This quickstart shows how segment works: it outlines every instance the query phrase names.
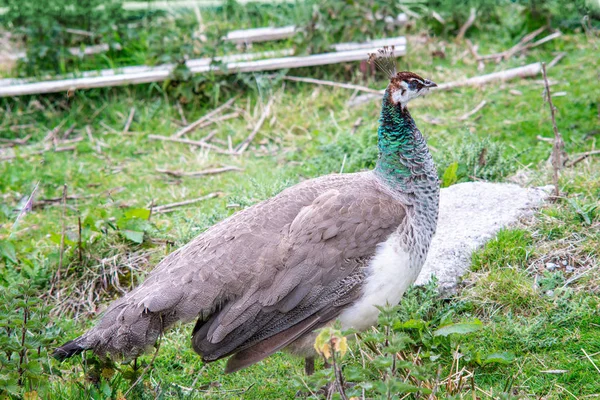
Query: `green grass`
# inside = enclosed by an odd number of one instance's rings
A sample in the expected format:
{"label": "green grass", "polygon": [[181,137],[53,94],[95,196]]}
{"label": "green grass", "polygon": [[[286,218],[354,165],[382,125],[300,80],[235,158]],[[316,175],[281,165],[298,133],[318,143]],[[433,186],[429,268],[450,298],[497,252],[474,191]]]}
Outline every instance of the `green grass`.
{"label": "green grass", "polygon": [[[92,315],[137,281],[167,252],[179,247],[211,225],[306,178],[334,172],[353,172],[372,167],[376,156],[375,142],[379,104],[375,102],[352,108],[346,105],[351,91],[277,81],[256,89],[257,82],[266,82],[259,74],[247,76],[245,89],[224,85],[219,98],[192,97],[183,107],[187,120],[192,122],[237,92],[235,107],[241,110],[241,116],[188,135],[196,140],[217,128],[216,145],[238,144],[252,130],[270,96],[276,96],[272,112],[247,152],[241,157],[224,156],[178,144],[148,140],[148,134],[171,135],[180,128],[176,91],[157,84],[76,92],[72,99],[59,95],[0,100],[0,137],[14,139],[31,135],[27,145],[15,148],[19,158],[0,162],[0,285],[9,288],[23,282],[31,283],[42,301],[54,309],[50,323],[37,329],[55,338],[53,345],[76,336],[93,323]],[[516,359],[508,365],[464,363],[475,375],[478,396],[501,393],[511,380],[512,393],[519,397],[568,398],[569,392],[578,397],[600,393],[600,374],[586,357],[583,350],[600,366],[600,327],[597,262],[600,239],[598,201],[600,194],[600,163],[592,157],[561,175],[561,189],[568,198],[549,205],[521,226],[503,231],[473,256],[473,269],[458,294],[448,299],[414,293],[405,298],[399,319],[422,318],[436,326],[445,321],[482,320],[484,328],[458,343],[466,354],[512,352]],[[541,77],[436,93],[414,102],[411,109],[418,126],[428,138],[441,174],[455,161],[460,165],[459,181],[480,178],[503,180],[517,171],[525,172],[527,184],[542,185],[552,181],[546,162],[552,146],[536,136],[552,137],[548,106],[543,102]],[[237,374],[222,375],[224,361],[204,366],[189,345],[189,327],[178,327],[164,338],[152,368],[144,375],[144,397],[181,398],[291,398],[299,388],[291,380],[302,375],[302,361],[280,353]],[[600,90],[595,69],[596,50],[583,34],[568,34],[519,58],[484,67],[487,73],[540,60],[549,62],[559,50],[568,56],[549,72],[553,93],[567,92],[553,99],[558,111],[558,127],[571,154],[594,148]],[[446,59],[432,58],[431,51],[442,47],[441,39],[428,44],[411,43],[409,55],[400,60],[400,68],[411,68],[438,83],[480,74],[461,44],[444,43]],[[50,383],[50,398],[94,398],[95,385],[88,381],[94,367],[77,358],[62,364],[44,358],[44,376]],[[43,148],[47,133],[60,124],[59,135],[74,124],[73,137],[83,137],[73,152],[30,154]],[[142,209],[193,198],[217,191],[223,195],[167,214],[153,214],[149,221],[133,216]],[[199,178],[175,178],[156,172],[156,168],[193,171],[222,165],[240,166],[244,171]],[[59,203],[37,205],[15,223],[18,211],[37,185],[36,200],[60,198],[65,183],[72,198],[64,210]],[[512,37],[493,32],[479,32],[471,40],[481,44],[483,54],[512,46]],[[48,284],[59,266],[59,245],[63,222],[67,239],[59,294],[74,304],[61,303]],[[131,364],[105,380],[113,397],[130,389]],[[322,68],[318,73],[334,80],[343,80],[340,67]],[[457,119],[485,99],[488,103],[479,113],[464,122]],[[475,170],[476,161],[485,147],[490,161],[487,171]],[[347,369],[362,364],[355,345],[345,361]],[[126,229],[144,233],[144,243],[134,243],[120,232]],[[438,363],[446,375],[452,366],[452,353],[448,349]],[[132,107],[136,113],[128,135],[121,132]],[[548,261],[561,265],[560,271],[548,272],[544,266]],[[78,216],[82,221],[81,260],[78,243]],[[365,82],[378,89],[386,84],[382,79]],[[136,251],[148,255],[135,261],[128,257]],[[566,285],[570,279],[590,268],[597,268]],[[363,122],[352,136],[352,127],[360,117]],[[560,263],[564,260],[575,269],[570,272]],[[566,370],[558,375],[542,372],[550,370]],[[140,359],[140,363],[150,363],[151,354]],[[359,73],[350,73],[354,80],[362,79]]]}

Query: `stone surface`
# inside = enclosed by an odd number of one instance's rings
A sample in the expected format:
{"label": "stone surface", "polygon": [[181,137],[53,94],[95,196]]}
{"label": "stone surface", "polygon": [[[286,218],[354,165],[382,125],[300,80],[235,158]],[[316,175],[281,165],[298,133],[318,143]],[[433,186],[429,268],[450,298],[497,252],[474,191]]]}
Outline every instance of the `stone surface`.
{"label": "stone surface", "polygon": [[524,188],[514,184],[479,182],[467,182],[441,189],[439,221],[436,233],[433,239],[427,260],[416,283],[423,284],[429,281],[432,275],[437,276],[440,290],[445,293],[454,291],[461,277],[471,265],[471,256],[473,252],[495,236],[500,229],[515,223],[520,219],[530,215],[546,201],[552,187],[548,186],[541,188]]}

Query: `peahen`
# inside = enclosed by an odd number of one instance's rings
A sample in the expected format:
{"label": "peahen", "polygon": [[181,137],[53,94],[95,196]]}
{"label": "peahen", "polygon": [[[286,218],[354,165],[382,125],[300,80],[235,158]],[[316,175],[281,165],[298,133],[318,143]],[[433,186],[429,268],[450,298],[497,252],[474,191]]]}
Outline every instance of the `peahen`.
{"label": "peahen", "polygon": [[229,356],[226,371],[233,372],[257,362],[283,348],[307,358],[307,371],[313,354],[314,330],[339,319],[343,328],[365,329],[377,323],[378,311],[375,305],[397,304],[406,289],[417,277],[425,261],[438,218],[439,187],[437,173],[426,142],[407,109],[410,100],[428,92],[436,84],[411,72],[397,72],[389,69],[390,81],[383,97],[378,135],[379,156],[375,169],[367,172],[328,175],[302,182],[263,202],[239,212],[217,224],[162,260],[141,285],[110,305],[96,326],[77,338],[56,349],[53,356],[64,359],[89,349],[102,356],[111,355],[126,358],[136,357],[155,344],[161,334],[178,321],[189,322],[197,320],[192,332],[192,347],[207,363]]}

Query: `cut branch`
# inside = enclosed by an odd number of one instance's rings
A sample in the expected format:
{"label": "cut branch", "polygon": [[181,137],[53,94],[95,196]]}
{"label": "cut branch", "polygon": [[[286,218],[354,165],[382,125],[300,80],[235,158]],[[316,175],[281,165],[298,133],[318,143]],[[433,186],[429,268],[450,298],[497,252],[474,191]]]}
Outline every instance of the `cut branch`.
{"label": "cut branch", "polygon": [[551,157],[551,161],[553,169],[553,181],[555,189],[554,191],[555,196],[560,196],[559,183],[559,171],[564,167],[568,157],[564,149],[565,145],[563,139],[558,130],[555,117],[556,109],[552,102],[551,94],[547,76],[545,63],[542,63],[542,70],[545,87],[545,96],[550,108],[551,117],[554,135],[554,142]]}
{"label": "cut branch", "polygon": [[218,197],[223,194],[220,192],[215,192],[206,195],[199,198],[168,204],[154,207],[153,210],[154,213],[165,213],[170,212],[177,208],[193,204],[207,200],[213,198]]}
{"label": "cut branch", "polygon": [[244,171],[241,168],[233,166],[223,166],[225,167],[207,169],[199,171],[190,172],[167,170],[169,169],[162,169],[156,168],[156,172],[164,173],[176,177],[195,177],[200,176],[213,175],[231,171]]}
{"label": "cut branch", "polygon": [[486,100],[483,100],[472,110],[459,117],[458,120],[462,121],[466,120],[479,111],[487,104]]}
{"label": "cut branch", "polygon": [[467,79],[463,80],[445,83],[439,85],[437,90],[445,90],[452,89],[457,87],[466,86],[482,85],[494,81],[505,81],[520,78],[532,77],[537,75],[542,71],[541,63],[538,62],[524,66],[510,69]]}
{"label": "cut branch", "polygon": [[182,139],[151,134],[147,136],[151,140],[156,140],[173,142],[186,144],[190,145],[204,148],[209,149],[217,153],[222,154],[231,155],[235,154],[211,144],[201,141],[197,141],[185,139]]}
{"label": "cut branch", "polygon": [[345,83],[308,78],[292,76],[284,76],[283,79],[285,80],[299,82],[310,83],[319,85],[337,87],[354,90],[358,90],[363,92],[379,94],[381,91],[376,89],[372,89],[364,86]]}
{"label": "cut branch", "polygon": [[567,167],[572,167],[587,158],[594,155],[600,155],[600,150],[592,150],[594,151],[590,151],[579,154],[574,155],[575,159],[572,161],[566,164]]}
{"label": "cut branch", "polygon": [[274,101],[274,96],[272,96],[266,106],[259,120],[250,134],[244,141],[237,146],[236,151],[237,154],[241,154],[245,151],[259,131],[263,124],[267,116],[269,115],[271,107]]}
{"label": "cut branch", "polygon": [[456,40],[461,41],[464,37],[465,35],[467,30],[472,26],[475,21],[476,17],[476,10],[473,6],[470,10],[470,14],[468,19],[465,23],[460,29],[457,35]]}
{"label": "cut branch", "polygon": [[213,110],[196,121],[182,129],[173,135],[174,138],[179,138],[196,129],[202,124],[209,120],[214,116],[220,113],[225,109],[231,106],[238,96],[234,96],[226,102],[217,108]]}
{"label": "cut branch", "polygon": [[[174,64],[156,67],[127,67],[131,70],[135,68],[137,72],[116,74],[111,69],[106,76],[93,76],[82,78],[76,78],[28,83],[21,81],[0,81],[0,97],[18,96],[22,95],[52,93],[82,89],[139,84],[163,81],[169,79],[175,67]],[[326,65],[363,60],[366,58],[366,54],[376,52],[379,48],[375,48],[334,52],[304,56],[295,56],[263,59],[254,61],[234,61],[224,62],[225,69],[212,65],[212,59],[190,60],[186,64],[192,74],[199,74],[209,72],[230,74],[304,67]],[[405,48],[395,50],[395,56],[403,56],[406,52]],[[240,58],[246,55],[236,55]],[[231,60],[233,56],[226,57]]]}
{"label": "cut branch", "polygon": [[125,134],[128,132],[134,117],[135,113],[135,109],[133,106],[131,109],[127,120],[122,133]]}

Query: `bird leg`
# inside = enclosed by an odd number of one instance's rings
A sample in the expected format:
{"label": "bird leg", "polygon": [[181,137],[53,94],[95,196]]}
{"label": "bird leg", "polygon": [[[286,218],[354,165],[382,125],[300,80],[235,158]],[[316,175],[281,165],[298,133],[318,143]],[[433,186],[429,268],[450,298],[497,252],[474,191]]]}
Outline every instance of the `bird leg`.
{"label": "bird leg", "polygon": [[314,374],[315,368],[315,362],[314,357],[306,357],[305,360],[305,374],[308,376]]}

